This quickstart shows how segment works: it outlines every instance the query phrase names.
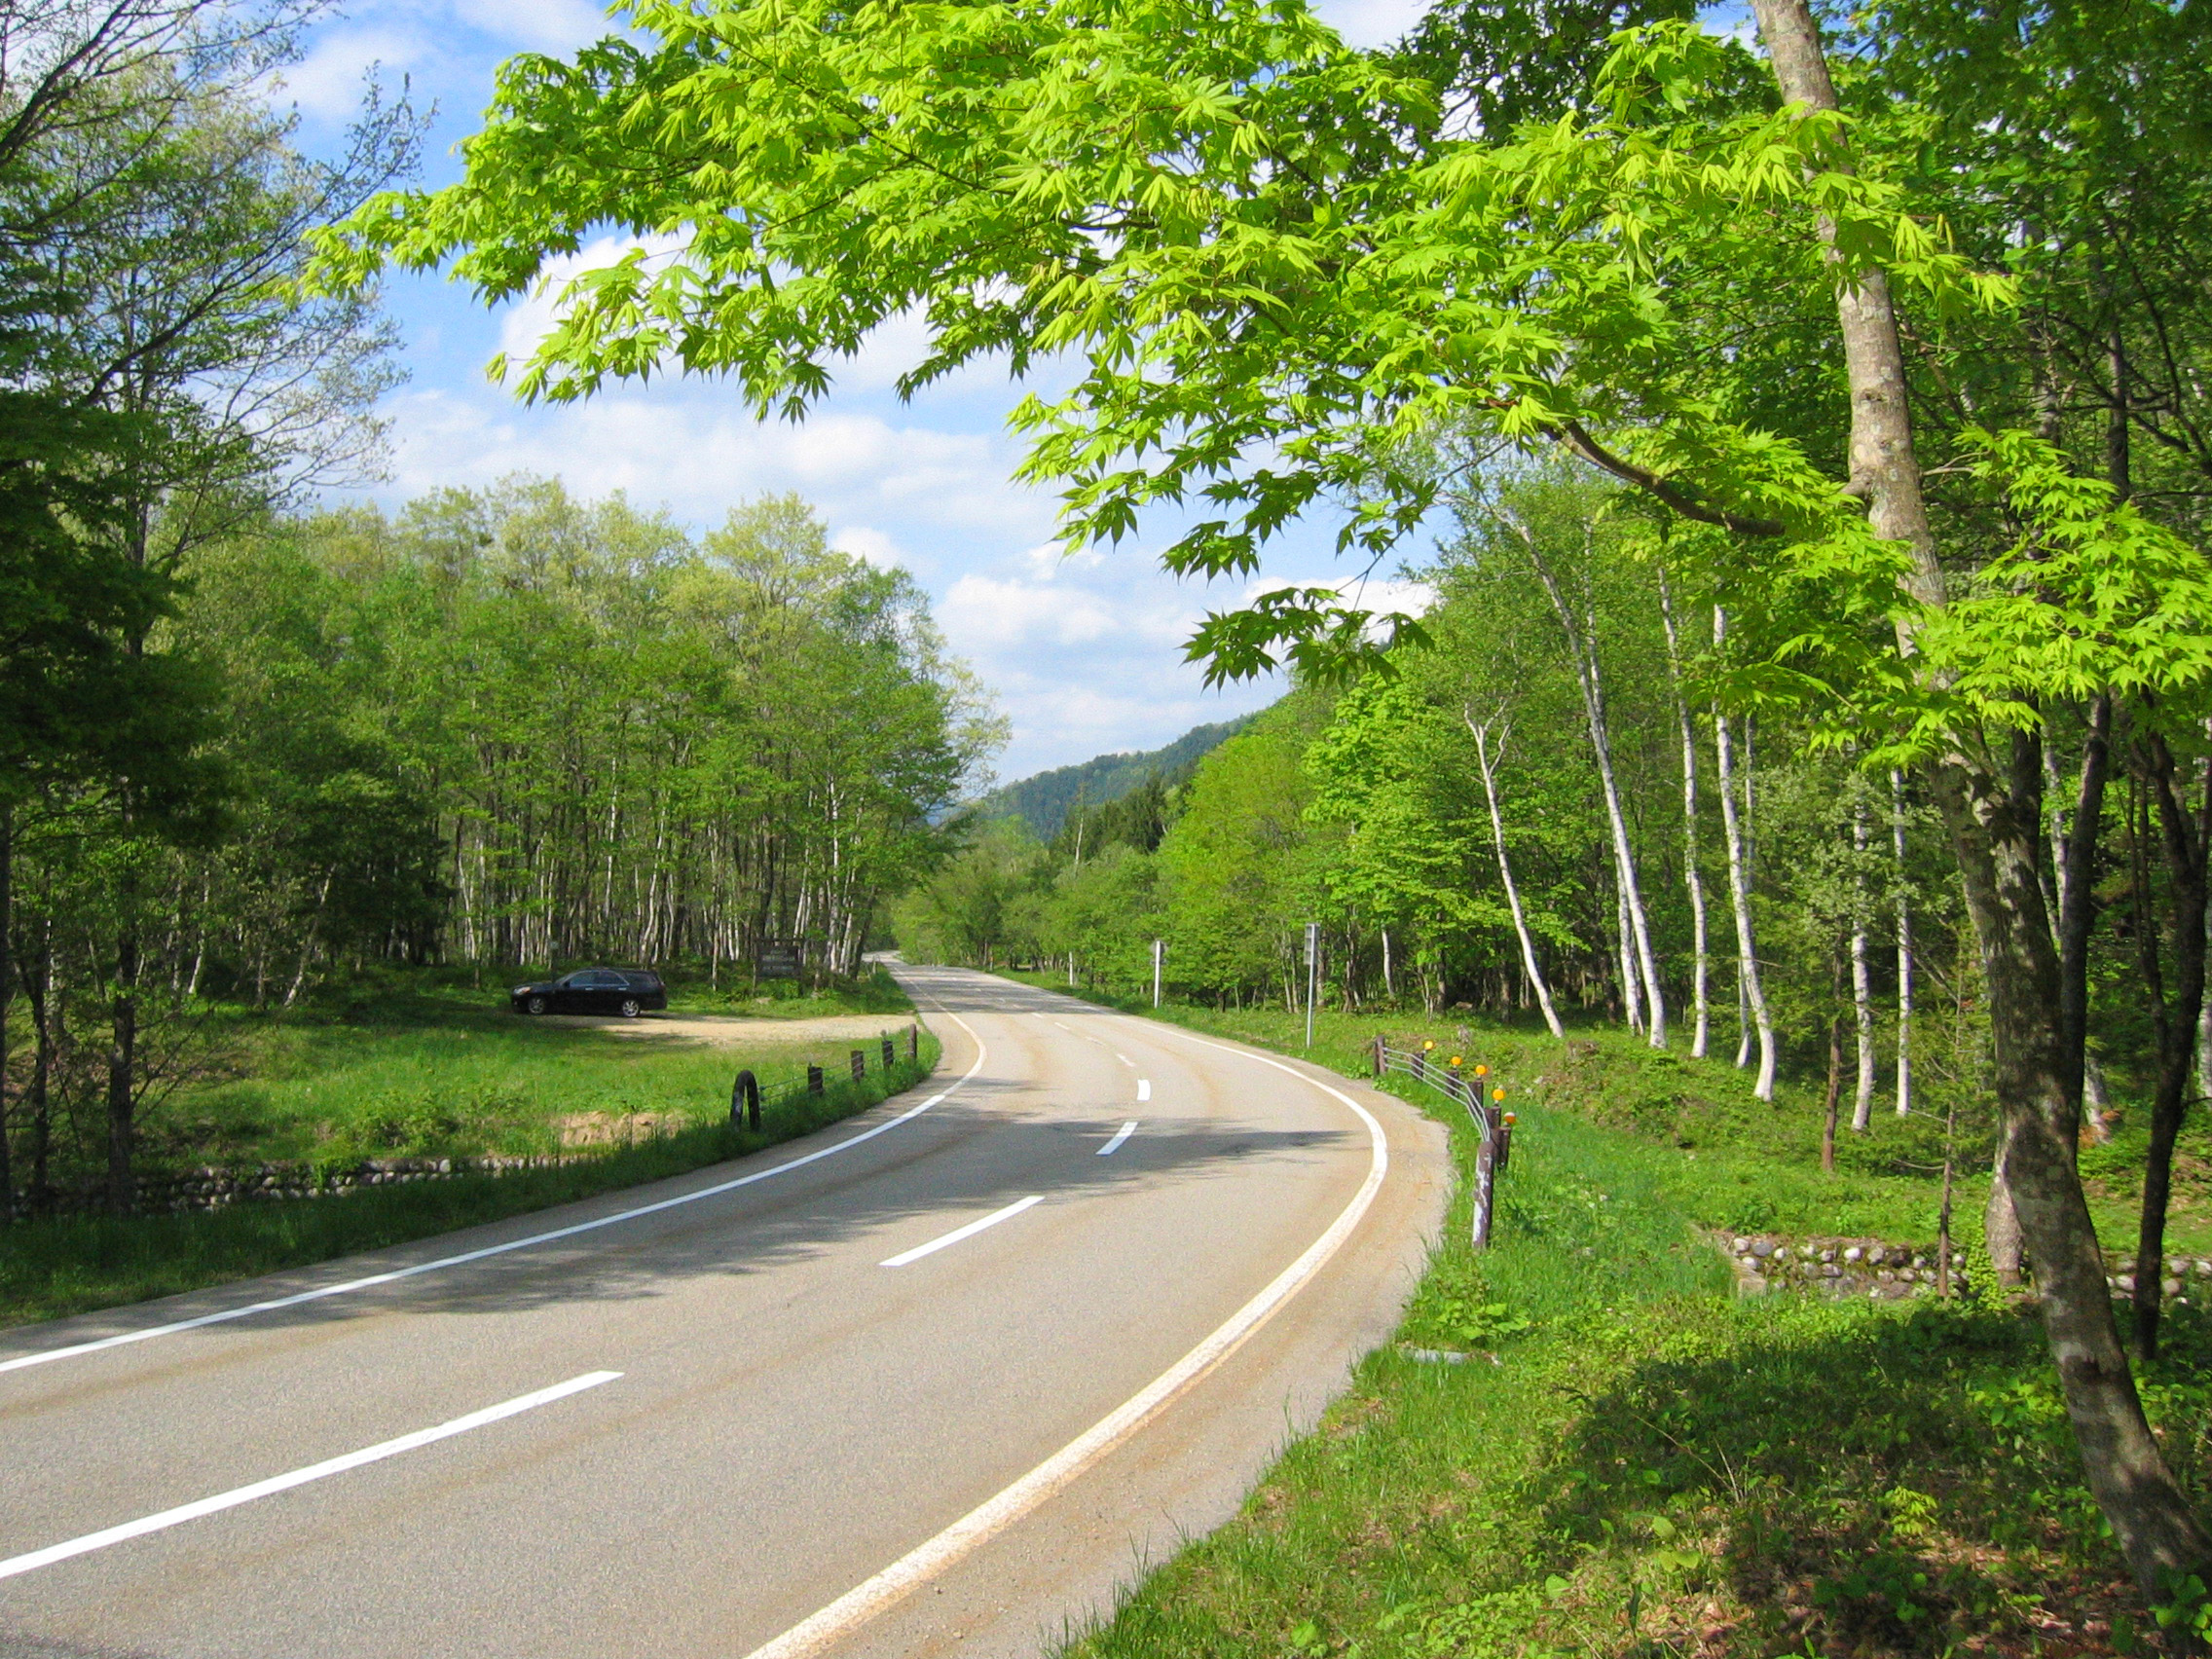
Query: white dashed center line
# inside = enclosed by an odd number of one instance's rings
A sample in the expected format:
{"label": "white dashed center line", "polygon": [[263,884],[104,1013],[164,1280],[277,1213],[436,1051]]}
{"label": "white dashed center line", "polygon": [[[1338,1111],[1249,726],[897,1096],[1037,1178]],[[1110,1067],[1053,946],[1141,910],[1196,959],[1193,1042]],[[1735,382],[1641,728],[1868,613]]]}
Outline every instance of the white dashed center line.
{"label": "white dashed center line", "polygon": [[1117,1151],[1130,1136],[1138,1125],[1137,1121],[1127,1121],[1098,1151],[1097,1156],[1108,1156]]}
{"label": "white dashed center line", "polygon": [[1042,1195],[1032,1195],[918,1246],[885,1260],[879,1265],[886,1268],[902,1267],[961,1241],[1024,1211],[1042,1200]]}

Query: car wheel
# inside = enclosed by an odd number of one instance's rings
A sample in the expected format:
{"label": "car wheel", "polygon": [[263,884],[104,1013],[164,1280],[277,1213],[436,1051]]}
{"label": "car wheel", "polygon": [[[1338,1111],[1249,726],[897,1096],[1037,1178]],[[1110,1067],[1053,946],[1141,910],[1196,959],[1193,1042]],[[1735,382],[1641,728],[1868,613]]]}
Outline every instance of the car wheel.
{"label": "car wheel", "polygon": [[626,998],[621,1001],[619,1008],[620,1014],[626,1018],[635,1018],[639,1016],[642,1011],[640,1002],[635,998]]}
{"label": "car wheel", "polygon": [[528,998],[525,1005],[527,1013],[534,1015],[542,1014],[546,1012],[546,998],[541,995],[533,995]]}

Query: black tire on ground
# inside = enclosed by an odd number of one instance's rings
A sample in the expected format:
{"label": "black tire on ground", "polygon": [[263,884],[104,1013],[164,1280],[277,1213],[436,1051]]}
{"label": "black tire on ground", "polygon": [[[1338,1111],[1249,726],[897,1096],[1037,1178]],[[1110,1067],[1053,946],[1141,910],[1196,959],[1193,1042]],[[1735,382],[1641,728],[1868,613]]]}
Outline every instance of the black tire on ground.
{"label": "black tire on ground", "polygon": [[535,1015],[544,1014],[546,1009],[546,999],[541,995],[533,995],[526,1000],[525,1009],[528,1014]]}
{"label": "black tire on ground", "polygon": [[636,998],[626,998],[621,1002],[619,1012],[624,1018],[635,1018],[639,1016],[642,1011],[641,1005]]}

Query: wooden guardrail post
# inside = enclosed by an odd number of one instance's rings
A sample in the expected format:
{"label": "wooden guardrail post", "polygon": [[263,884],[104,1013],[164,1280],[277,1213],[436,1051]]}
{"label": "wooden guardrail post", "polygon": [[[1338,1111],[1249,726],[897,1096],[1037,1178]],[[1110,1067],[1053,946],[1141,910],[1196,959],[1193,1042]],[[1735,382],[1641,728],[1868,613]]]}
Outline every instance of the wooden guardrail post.
{"label": "wooden guardrail post", "polygon": [[1476,1186],[1471,1243],[1478,1249],[1487,1249],[1492,1237],[1495,1172],[1495,1132],[1491,1111],[1487,1106],[1470,1103],[1470,1109],[1477,1122],[1480,1135],[1476,1157]]}
{"label": "wooden guardrail post", "polygon": [[734,1080],[730,1107],[730,1123],[733,1127],[742,1125],[756,1131],[761,1128],[761,1094],[756,1078],[750,1069],[741,1069]]}
{"label": "wooden guardrail post", "polygon": [[1380,1033],[1373,1040],[1372,1044],[1374,1075],[1380,1081],[1386,1073],[1385,1038]]}
{"label": "wooden guardrail post", "polygon": [[909,1026],[907,1037],[907,1056],[910,1061],[918,1061],[920,1033],[918,1023]]}
{"label": "wooden guardrail post", "polygon": [[866,1060],[865,1049],[855,1049],[850,1051],[851,1076],[854,1082],[865,1081]]}
{"label": "wooden guardrail post", "polygon": [[806,1088],[808,1092],[819,1095],[825,1092],[824,1068],[810,1063],[806,1068]]}
{"label": "wooden guardrail post", "polygon": [[886,1034],[881,1041],[882,1067],[888,1072],[896,1062],[896,1048],[894,1039]]}

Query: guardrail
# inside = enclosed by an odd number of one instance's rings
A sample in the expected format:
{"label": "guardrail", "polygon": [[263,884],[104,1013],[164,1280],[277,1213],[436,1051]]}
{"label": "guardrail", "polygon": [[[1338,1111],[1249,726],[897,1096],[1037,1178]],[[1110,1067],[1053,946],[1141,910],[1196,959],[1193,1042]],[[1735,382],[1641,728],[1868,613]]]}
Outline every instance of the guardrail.
{"label": "guardrail", "polygon": [[1486,1063],[1466,1064],[1464,1055],[1445,1053],[1433,1041],[1425,1041],[1419,1050],[1395,1050],[1379,1034],[1370,1046],[1377,1080],[1390,1073],[1406,1076],[1465,1106],[1480,1135],[1476,1160],[1476,1188],[1471,1238],[1476,1249],[1488,1248],[1493,1238],[1495,1182],[1509,1162],[1515,1115],[1501,1106],[1507,1094]]}
{"label": "guardrail", "polygon": [[[729,1117],[731,1125],[760,1129],[764,1094],[753,1071],[741,1068],[733,1081]],[[826,1088],[824,1067],[808,1063],[803,1081],[785,1086],[765,1097],[768,1104],[778,1104],[808,1094],[822,1094]],[[887,1072],[898,1063],[896,1037],[887,1034],[880,1039],[880,1067]],[[854,1082],[866,1080],[867,1049],[856,1048],[850,1051],[850,1073]],[[906,1059],[919,1060],[920,1026],[916,1022],[905,1033]]]}

